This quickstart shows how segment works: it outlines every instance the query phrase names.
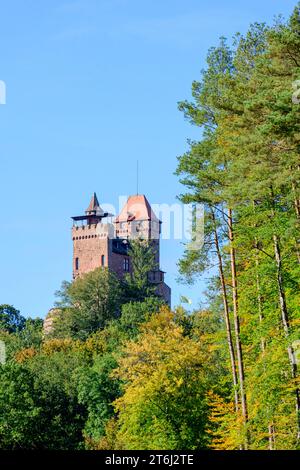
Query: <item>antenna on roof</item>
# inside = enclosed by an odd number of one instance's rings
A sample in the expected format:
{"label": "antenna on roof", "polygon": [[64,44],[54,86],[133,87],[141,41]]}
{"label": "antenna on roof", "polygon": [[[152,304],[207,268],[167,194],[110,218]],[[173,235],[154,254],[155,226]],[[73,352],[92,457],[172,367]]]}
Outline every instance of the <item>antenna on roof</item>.
{"label": "antenna on roof", "polygon": [[139,162],[137,159],[136,174],[136,193],[138,196],[139,192]]}

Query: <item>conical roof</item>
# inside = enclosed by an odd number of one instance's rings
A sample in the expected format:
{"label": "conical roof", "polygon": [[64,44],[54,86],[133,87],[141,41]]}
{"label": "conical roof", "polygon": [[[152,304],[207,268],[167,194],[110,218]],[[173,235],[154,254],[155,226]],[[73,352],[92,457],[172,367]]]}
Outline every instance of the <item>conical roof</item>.
{"label": "conical roof", "polygon": [[89,205],[85,212],[88,215],[103,215],[103,211],[98,201],[96,193],[94,192]]}

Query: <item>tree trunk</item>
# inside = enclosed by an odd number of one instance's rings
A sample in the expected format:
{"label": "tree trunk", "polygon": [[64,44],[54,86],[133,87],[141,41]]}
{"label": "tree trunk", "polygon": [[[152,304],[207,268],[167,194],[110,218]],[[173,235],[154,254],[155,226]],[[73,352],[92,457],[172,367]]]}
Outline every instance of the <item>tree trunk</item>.
{"label": "tree trunk", "polygon": [[[263,312],[262,309],[262,298],[260,284],[260,280],[258,272],[259,262],[257,258],[257,256],[255,256],[256,272],[256,282],[257,298],[258,308],[259,320],[260,326],[262,326],[264,318]],[[261,347],[261,351],[264,352],[266,347],[266,343],[265,339],[262,335],[261,338],[260,343]]]}
{"label": "tree trunk", "polygon": [[269,450],[276,450],[275,433],[275,429],[273,424],[270,424],[268,428],[269,434]]}
{"label": "tree trunk", "polygon": [[[297,197],[297,192],[296,187],[294,181],[292,184],[292,189],[294,197],[294,205],[296,216],[298,221],[298,225],[300,222],[300,200],[298,196]],[[295,239],[296,253],[299,265],[300,263],[300,247],[299,240]],[[299,166],[298,169],[299,171]]]}
{"label": "tree trunk", "polygon": [[231,369],[232,374],[232,378],[234,389],[235,410],[237,413],[239,409],[238,386],[238,382],[236,368],[235,354],[233,342],[231,329],[230,318],[229,306],[224,275],[222,255],[221,254],[218,234],[216,226],[215,214],[212,209],[211,214],[214,226],[214,239],[218,260],[219,274],[221,285],[223,302],[224,306],[224,316],[226,328],[227,340],[230,357]]}
{"label": "tree trunk", "polygon": [[[256,276],[257,298],[258,304],[259,322],[261,327],[263,322],[264,318],[264,317],[262,309],[262,300],[260,284],[260,280],[259,276],[258,271],[259,262],[256,255],[255,259],[256,267]],[[269,423],[268,427],[269,439],[269,450],[275,450],[275,440],[274,425]],[[266,341],[263,335],[261,337],[260,343],[260,347],[262,354],[264,354],[266,347]],[[264,363],[264,365],[264,370],[266,367]]]}
{"label": "tree trunk", "polygon": [[[257,302],[258,306],[259,323],[261,327],[262,326],[264,319],[263,311],[262,306],[262,300],[260,280],[259,271],[259,262],[257,253],[255,253],[256,279]],[[269,450],[275,450],[275,443],[274,428],[273,424],[268,424],[268,432]],[[266,348],[266,341],[263,335],[261,335],[260,342],[260,349],[263,356]],[[258,240],[256,236],[254,239],[255,248],[258,248]],[[255,213],[255,203],[253,200],[253,209]],[[265,372],[266,366],[264,362],[264,370]],[[254,224],[254,228],[256,227]]]}
{"label": "tree trunk", "polygon": [[[295,181],[292,181],[292,188],[294,199],[294,205],[296,214],[298,219],[300,219],[300,204],[299,191],[297,191],[297,187]],[[300,166],[299,165],[297,169],[298,171],[300,170]],[[294,170],[292,169],[291,169],[292,171]]]}
{"label": "tree trunk", "polygon": [[[279,298],[279,302],[284,333],[287,338],[289,337],[290,329],[288,312],[286,302],[285,293],[283,285],[282,266],[281,254],[279,240],[278,236],[274,234],[273,237],[275,258],[277,270],[277,281]],[[293,347],[290,344],[287,349],[289,359],[291,367],[291,375],[294,380],[297,376],[297,364]],[[298,434],[297,438],[300,439],[300,392],[298,388],[296,388],[296,410],[297,422]]]}
{"label": "tree trunk", "polygon": [[[228,212],[228,222],[229,230],[230,250],[231,266],[232,282],[233,311],[234,321],[234,327],[235,331],[236,347],[238,367],[239,381],[241,402],[242,414],[244,424],[246,427],[248,419],[247,404],[246,398],[244,380],[245,382],[244,371],[244,367],[242,349],[241,341],[240,336],[240,325],[238,307],[238,293],[237,284],[236,261],[234,242],[233,222],[232,215],[232,211],[229,207]],[[248,447],[248,442],[247,433],[246,431],[245,449],[249,448]]]}
{"label": "tree trunk", "polygon": [[[255,257],[256,271],[256,278],[257,298],[258,306],[259,320],[260,326],[262,325],[264,318],[263,312],[262,309],[262,300],[260,284],[260,280],[258,272],[259,261],[258,260],[256,255]],[[274,425],[269,423],[268,427],[269,439],[269,450],[275,450],[275,440]],[[261,336],[260,344],[260,348],[263,355],[264,354],[266,347],[266,342],[265,337]],[[264,370],[266,367],[264,363],[264,365]],[[257,244],[257,239],[256,242]]]}

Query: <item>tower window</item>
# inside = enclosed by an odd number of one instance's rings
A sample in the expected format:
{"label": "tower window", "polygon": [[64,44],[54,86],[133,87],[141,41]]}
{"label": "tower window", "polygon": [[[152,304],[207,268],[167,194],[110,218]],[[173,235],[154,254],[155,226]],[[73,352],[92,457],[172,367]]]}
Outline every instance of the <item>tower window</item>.
{"label": "tower window", "polygon": [[123,268],[125,272],[129,272],[129,260],[128,258],[124,258],[123,263]]}
{"label": "tower window", "polygon": [[79,268],[79,259],[77,256],[75,259],[75,270],[78,270]]}
{"label": "tower window", "polygon": [[103,254],[101,257],[101,266],[104,266],[105,264],[105,257]]}

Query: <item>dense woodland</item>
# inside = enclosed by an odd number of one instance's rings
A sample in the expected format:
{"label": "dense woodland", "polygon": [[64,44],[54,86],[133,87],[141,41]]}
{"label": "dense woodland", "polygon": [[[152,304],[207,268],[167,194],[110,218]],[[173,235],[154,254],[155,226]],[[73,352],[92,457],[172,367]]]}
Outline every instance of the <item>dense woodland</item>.
{"label": "dense woodland", "polygon": [[184,187],[179,199],[185,203],[202,203],[205,207],[205,237],[203,250],[186,250],[179,264],[182,282],[192,283],[202,276],[210,277],[205,310],[187,312],[182,306],[171,310],[157,298],[147,276],[153,265],[151,246],[144,242],[134,242],[131,247],[136,261],[133,275],[121,282],[103,267],[71,283],[65,282],[58,294],[57,307],[62,313],[55,318],[52,333],[44,335],[41,319],[25,319],[10,305],[0,305],[0,338],[6,345],[7,361],[0,366],[0,449],[7,449],[254,449],[300,449],[300,319],[299,296],[300,262],[300,36],[300,4],[289,20],[277,19],[273,25],[253,24],[245,36],[237,34],[230,46],[224,38],[208,52],[206,68],[192,86],[192,101],[181,101],[179,108],[191,123],[199,128],[199,140],[189,142],[189,150],[178,158],[177,174]]}

